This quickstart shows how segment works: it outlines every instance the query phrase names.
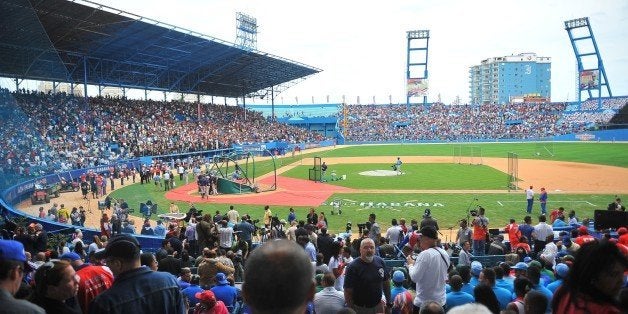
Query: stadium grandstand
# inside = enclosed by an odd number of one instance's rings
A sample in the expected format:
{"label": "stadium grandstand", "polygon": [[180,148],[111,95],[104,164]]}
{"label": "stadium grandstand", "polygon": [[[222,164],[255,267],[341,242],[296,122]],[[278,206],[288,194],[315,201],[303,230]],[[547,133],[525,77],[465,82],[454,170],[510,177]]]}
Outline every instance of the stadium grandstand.
{"label": "stadium grandstand", "polygon": [[[0,265],[3,306],[45,312],[92,313],[116,312],[115,292],[145,302],[126,306],[122,313],[137,305],[137,312],[202,313],[209,307],[220,313],[254,313],[259,297],[282,303],[289,293],[308,296],[282,304],[267,304],[266,312],[293,313],[287,306],[312,314],[352,307],[359,313],[424,312],[429,305],[442,313],[456,306],[451,294],[481,303],[482,288],[489,292],[491,311],[521,308],[524,301],[543,312],[566,313],[581,306],[592,312],[620,313],[619,286],[626,292],[628,230],[622,225],[626,208],[616,194],[608,205],[608,227],[579,213],[598,214],[605,191],[575,190],[576,200],[556,187],[550,191],[550,206],[582,206],[580,213],[561,207],[545,212],[544,186],[534,199],[533,185],[524,192],[501,183],[467,191],[409,186],[405,183],[424,180],[411,175],[432,169],[452,169],[445,180],[455,181],[465,174],[474,184],[489,176],[530,183],[510,169],[515,153],[490,152],[493,165],[450,163],[451,156],[403,156],[424,143],[451,144],[468,143],[473,156],[479,142],[518,143],[596,141],[616,145],[603,166],[612,177],[625,167],[620,145],[628,140],[628,96],[593,97],[582,102],[523,102],[467,104],[437,102],[416,104],[364,104],[332,103],[270,105],[246,103],[245,99],[272,97],[322,71],[305,64],[88,1],[44,0],[0,0],[0,77],[9,78],[12,86],[0,87]],[[341,172],[357,165],[383,166],[391,181],[369,179],[368,184],[399,185],[398,191],[355,187]],[[575,157],[546,158],[537,153],[526,160],[531,173],[552,176],[534,167],[564,167],[573,172],[598,165],[581,165]],[[145,286],[116,292],[124,283],[132,285],[131,271],[158,278],[178,293],[153,293]],[[151,91],[196,96],[196,101],[148,99]],[[590,282],[603,282],[593,292],[578,286],[576,271],[590,274]],[[268,193],[260,188],[273,176],[276,189],[278,167],[283,167],[285,185]],[[261,159],[257,166],[266,172],[258,182],[249,177],[249,157]],[[30,90],[23,86],[25,80],[52,82],[52,91]],[[248,267],[261,259],[268,266],[291,265],[272,274]],[[523,203],[542,203],[538,224],[531,223],[532,208],[523,214]],[[476,193],[492,201],[491,228]],[[391,156],[359,156],[368,148],[391,150]],[[446,208],[439,196],[453,194],[458,209]],[[119,98],[100,94],[108,86],[123,90]],[[131,99],[124,94],[131,89],[144,91],[145,99]],[[331,295],[341,300],[334,310],[320,298]],[[544,294],[537,301],[522,297],[532,289]],[[292,282],[315,271],[316,295],[309,279]],[[287,221],[270,211],[269,201],[285,206],[277,210]],[[236,106],[213,101],[215,97],[236,99]],[[220,180],[232,183],[230,193],[219,189]],[[85,285],[95,277],[103,279],[97,289]],[[261,291],[240,290],[258,281]],[[362,277],[372,263],[378,267],[367,279]],[[294,176],[294,172],[308,170],[309,180]],[[386,202],[365,200],[386,193]],[[525,219],[520,225],[507,215],[513,213]],[[61,83],[72,85],[68,92],[56,91]],[[412,195],[411,201],[392,200],[399,195]],[[116,257],[121,244],[131,251]],[[432,216],[442,215],[441,228]],[[361,205],[359,211],[348,207],[348,203]],[[555,157],[553,146],[542,146]],[[586,155],[601,155],[594,147]],[[140,284],[163,284],[155,279]],[[336,144],[355,144],[336,150]],[[267,249],[276,263],[268,263]],[[358,164],[341,164],[362,158]],[[425,181],[437,180],[432,172]],[[355,150],[341,156],[343,148]],[[361,293],[369,296],[344,299]],[[97,86],[98,95],[87,92]],[[413,200],[425,196],[436,200]]]}

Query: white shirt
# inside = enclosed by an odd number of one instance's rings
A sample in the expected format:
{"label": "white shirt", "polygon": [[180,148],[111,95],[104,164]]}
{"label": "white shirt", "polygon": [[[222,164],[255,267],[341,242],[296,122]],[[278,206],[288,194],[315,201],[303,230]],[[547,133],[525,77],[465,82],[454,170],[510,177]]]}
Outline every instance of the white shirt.
{"label": "white shirt", "polygon": [[344,308],[345,301],[343,292],[338,291],[333,287],[326,287],[319,292],[315,294],[314,301],[313,301],[316,314],[317,313],[336,313],[340,310]]}
{"label": "white shirt", "polygon": [[239,222],[239,214],[237,210],[233,209],[227,212],[227,217],[228,217],[230,222],[236,223]]}
{"label": "white shirt", "polygon": [[424,302],[432,300],[437,302],[441,305],[444,305],[446,301],[446,290],[445,286],[448,275],[447,270],[450,263],[448,254],[440,248],[431,248],[421,252],[413,265],[409,267],[409,275],[412,281],[416,283],[416,296],[413,302],[415,306],[419,306]]}
{"label": "white shirt", "polygon": [[[346,270],[346,266],[340,276],[339,275],[336,279],[334,287],[337,291],[343,291],[344,282]],[[339,259],[336,259],[336,256],[332,256],[328,264],[330,270],[336,269],[340,266],[339,265],[343,258],[341,255]],[[354,258],[350,257],[346,260],[346,264],[352,263],[353,259]]]}
{"label": "white shirt", "polygon": [[549,235],[553,235],[553,231],[552,226],[544,222],[540,222],[540,223],[535,226],[534,225],[533,237],[537,240],[542,241],[546,241],[546,240]]}
{"label": "white shirt", "polygon": [[398,226],[392,226],[387,230],[386,237],[388,240],[389,238],[389,244],[396,245],[399,243],[400,238],[402,229]]}
{"label": "white shirt", "polygon": [[218,231],[219,231],[220,243],[220,247],[227,248],[228,248],[232,247],[233,243],[233,229],[228,227],[224,228],[220,227]]}
{"label": "white shirt", "polygon": [[533,199],[534,195],[534,191],[531,189],[527,189],[526,192],[526,199]]}

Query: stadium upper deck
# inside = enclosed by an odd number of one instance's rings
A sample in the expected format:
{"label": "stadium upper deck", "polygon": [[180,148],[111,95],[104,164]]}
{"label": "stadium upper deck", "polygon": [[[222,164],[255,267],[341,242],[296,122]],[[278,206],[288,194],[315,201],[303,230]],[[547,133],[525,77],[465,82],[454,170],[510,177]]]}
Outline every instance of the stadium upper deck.
{"label": "stadium upper deck", "polygon": [[85,1],[45,0],[0,0],[0,75],[15,78],[133,88],[230,97],[241,97],[272,87],[277,91],[287,87],[286,83],[304,78],[319,72],[319,69],[256,50],[243,50],[230,43],[205,35],[115,9]]}

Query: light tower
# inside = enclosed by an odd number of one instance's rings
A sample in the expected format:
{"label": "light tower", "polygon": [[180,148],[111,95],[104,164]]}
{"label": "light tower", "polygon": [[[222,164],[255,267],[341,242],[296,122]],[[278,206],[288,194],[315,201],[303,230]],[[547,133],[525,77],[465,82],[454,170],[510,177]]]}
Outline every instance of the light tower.
{"label": "light tower", "polygon": [[578,68],[578,105],[581,109],[581,96],[583,92],[587,93],[589,98],[598,98],[598,109],[601,109],[601,97],[604,89],[607,97],[612,97],[612,93],[608,81],[598,47],[592,32],[591,26],[588,17],[585,17],[563,22],[567,31],[575,54]]}
{"label": "light tower", "polygon": [[257,50],[257,27],[258,27],[256,18],[252,17],[241,12],[236,12],[236,45],[241,48],[247,50]]}
{"label": "light tower", "polygon": [[407,106],[410,106],[410,98],[423,96],[423,104],[427,104],[428,78],[428,72],[427,68],[428,64],[428,52],[430,33],[429,35],[429,30],[413,30],[411,31],[407,31],[407,62],[406,73],[407,95]]}

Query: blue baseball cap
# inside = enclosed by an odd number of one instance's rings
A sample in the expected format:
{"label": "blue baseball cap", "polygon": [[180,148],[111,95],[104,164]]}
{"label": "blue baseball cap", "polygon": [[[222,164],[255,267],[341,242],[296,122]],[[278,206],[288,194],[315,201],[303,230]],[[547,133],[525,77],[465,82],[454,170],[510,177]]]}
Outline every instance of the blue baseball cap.
{"label": "blue baseball cap", "polygon": [[566,277],[568,274],[569,270],[569,266],[563,263],[560,263],[555,266],[555,268],[556,274],[561,278],[566,278]]}
{"label": "blue baseball cap", "polygon": [[63,259],[71,261],[75,261],[81,259],[81,258],[77,253],[73,252],[69,252],[60,256],[60,259]]}
{"label": "blue baseball cap", "polygon": [[404,281],[405,280],[405,276],[403,272],[399,270],[395,271],[393,274],[392,280],[393,278],[393,282],[397,282],[399,283]]}
{"label": "blue baseball cap", "polygon": [[11,240],[0,240],[0,259],[7,260],[12,260],[21,262],[25,262],[27,261],[25,253],[23,244],[17,241]]}
{"label": "blue baseball cap", "polygon": [[478,261],[473,261],[471,264],[471,273],[475,276],[479,276],[483,268],[482,264]]}
{"label": "blue baseball cap", "polygon": [[524,259],[525,264],[526,263],[530,263],[532,260],[532,258],[528,256],[527,255]]}
{"label": "blue baseball cap", "polygon": [[525,262],[518,262],[516,265],[511,268],[511,269],[518,270],[527,270],[528,266]]}
{"label": "blue baseball cap", "polygon": [[215,277],[217,284],[222,285],[224,285],[229,284],[229,283],[225,274],[221,272],[218,272]]}

